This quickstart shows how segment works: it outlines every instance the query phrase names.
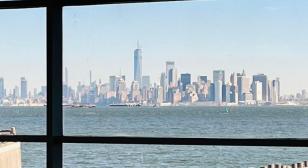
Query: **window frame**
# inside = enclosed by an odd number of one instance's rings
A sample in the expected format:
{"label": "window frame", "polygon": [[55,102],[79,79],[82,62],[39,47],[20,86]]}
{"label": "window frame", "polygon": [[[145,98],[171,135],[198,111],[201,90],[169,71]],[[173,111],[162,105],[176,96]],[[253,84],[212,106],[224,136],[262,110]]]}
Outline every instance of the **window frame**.
{"label": "window frame", "polygon": [[63,120],[62,97],[63,46],[63,7],[68,6],[99,5],[115,4],[136,3],[162,2],[173,1],[186,1],[184,0],[143,0],[139,1],[135,0],[18,0],[14,1],[0,1],[0,9],[40,8],[46,8],[46,24],[47,29],[46,33],[47,39],[46,43],[47,49],[47,116],[47,135],[26,135],[4,136],[0,136],[0,141],[23,142],[30,142],[47,143],[47,168],[63,168],[63,143],[81,143],[116,144],[137,144],[160,145],[196,145],[219,146],[253,146],[276,147],[308,147],[308,138],[183,138],[179,137],[175,138],[161,137],[124,137],[114,136],[110,137],[102,136],[67,136],[63,135]]}

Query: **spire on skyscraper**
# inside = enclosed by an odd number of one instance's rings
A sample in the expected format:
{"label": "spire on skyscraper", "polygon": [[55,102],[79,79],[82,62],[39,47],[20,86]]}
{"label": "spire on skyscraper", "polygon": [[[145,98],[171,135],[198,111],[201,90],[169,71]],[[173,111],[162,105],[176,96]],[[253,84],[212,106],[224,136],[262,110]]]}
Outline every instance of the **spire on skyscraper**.
{"label": "spire on skyscraper", "polygon": [[245,70],[243,68],[242,75],[242,76],[246,76]]}
{"label": "spire on skyscraper", "polygon": [[137,49],[140,49],[139,39],[138,41],[137,39]]}
{"label": "spire on skyscraper", "polygon": [[90,70],[89,74],[90,72],[90,86],[92,83],[92,71]]}

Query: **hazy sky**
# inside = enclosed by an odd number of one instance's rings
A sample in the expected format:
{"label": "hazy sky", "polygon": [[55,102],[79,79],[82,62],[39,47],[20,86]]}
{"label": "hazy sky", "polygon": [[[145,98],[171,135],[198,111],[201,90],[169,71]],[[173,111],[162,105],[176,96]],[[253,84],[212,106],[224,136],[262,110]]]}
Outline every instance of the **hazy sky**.
{"label": "hazy sky", "polygon": [[[158,81],[161,72],[165,71],[165,62],[170,60],[176,62],[179,73],[191,73],[194,81],[198,75],[207,75],[212,79],[212,69],[225,69],[228,77],[231,72],[239,72],[245,69],[248,75],[264,73],[273,79],[280,76],[283,94],[295,93],[304,88],[308,89],[308,1],[304,0],[209,0],[201,1],[119,5],[76,7],[64,8],[64,61],[69,70],[69,83],[75,87],[78,81],[89,83],[89,69],[93,71],[93,78],[97,80],[101,78],[104,82],[108,82],[108,75],[125,74],[130,82],[133,76],[133,52],[139,39],[143,52],[143,75],[151,75],[151,80]],[[45,39],[45,9],[29,9],[27,10],[0,10],[0,54],[1,58],[0,65],[0,76],[4,77],[6,86],[11,89],[15,85],[19,85],[19,78],[25,75],[31,88],[45,85],[45,58],[46,54]]]}

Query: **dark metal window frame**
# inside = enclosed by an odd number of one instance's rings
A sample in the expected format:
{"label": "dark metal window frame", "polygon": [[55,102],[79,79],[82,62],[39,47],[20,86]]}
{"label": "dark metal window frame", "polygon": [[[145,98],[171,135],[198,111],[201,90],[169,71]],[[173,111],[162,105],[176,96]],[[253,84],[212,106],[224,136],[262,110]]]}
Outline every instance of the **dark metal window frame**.
{"label": "dark metal window frame", "polygon": [[0,141],[38,142],[47,144],[47,168],[59,168],[63,167],[63,143],[88,143],[111,144],[138,144],[161,145],[199,145],[232,146],[256,146],[279,147],[308,147],[308,138],[277,138],[273,139],[265,138],[254,138],[250,139],[244,138],[183,138],[153,137],[110,137],[88,136],[67,136],[63,135],[63,121],[62,98],[62,73],[63,57],[62,53],[63,41],[62,37],[63,29],[62,21],[63,17],[63,7],[68,6],[97,5],[131,3],[162,2],[165,1],[181,1],[179,0],[144,0],[140,1],[134,0],[18,0],[14,1],[0,1],[0,9],[37,8],[41,7],[46,8],[47,40],[47,135],[27,135],[5,136],[0,136]]}

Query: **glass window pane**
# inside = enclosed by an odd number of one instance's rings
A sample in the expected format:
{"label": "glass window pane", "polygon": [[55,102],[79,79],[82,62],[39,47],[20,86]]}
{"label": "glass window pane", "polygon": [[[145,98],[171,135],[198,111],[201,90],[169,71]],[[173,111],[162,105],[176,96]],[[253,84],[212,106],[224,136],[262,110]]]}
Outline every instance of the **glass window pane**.
{"label": "glass window pane", "polygon": [[149,145],[114,145],[80,144],[64,144],[64,167],[71,167],[82,168],[90,165],[94,168],[105,167],[197,167],[205,167],[209,168],[226,167],[247,167],[255,168],[274,164],[289,165],[307,161],[307,148],[282,148],[252,147],[229,147],[197,146],[171,146]]}
{"label": "glass window pane", "polygon": [[22,167],[29,168],[42,168],[46,167],[46,144],[44,143],[22,143],[21,147],[22,151],[21,155],[22,159]]}
{"label": "glass window pane", "polygon": [[0,130],[7,129],[15,127],[18,135],[25,134],[46,134],[46,120],[46,50],[46,23],[45,19],[46,15],[44,7],[37,9],[0,10],[0,56],[0,119]]}
{"label": "glass window pane", "polygon": [[152,3],[73,7],[64,7],[64,73],[63,98],[65,119],[64,123],[66,135],[99,135],[156,136],[213,137],[278,137],[283,138],[298,137],[307,137],[307,90],[308,81],[304,77],[306,72],[308,33],[307,11],[308,2],[281,1],[277,2],[264,0],[258,1],[223,1],[199,1]]}
{"label": "glass window pane", "polygon": [[82,135],[131,136],[171,136],[175,137],[179,136],[190,137],[229,137],[236,138],[240,137],[251,138],[255,137],[262,138],[293,137],[303,138],[308,136],[306,118],[308,114],[308,109],[304,107],[233,107],[230,113],[224,113],[225,107],[177,107],[149,108],[146,107],[138,108],[124,108],[96,107],[98,108],[84,109],[77,108],[75,109],[65,109],[65,134]]}

